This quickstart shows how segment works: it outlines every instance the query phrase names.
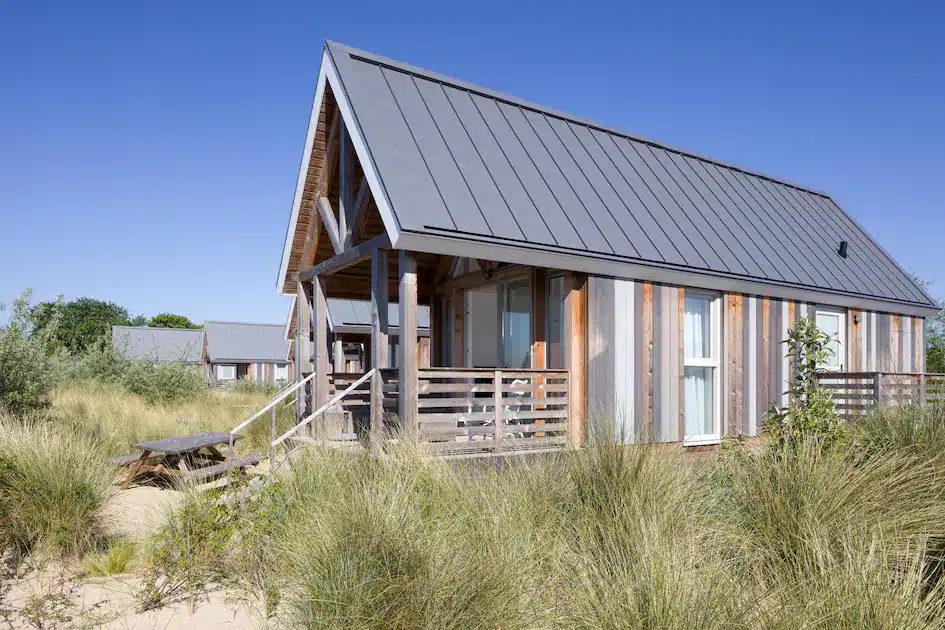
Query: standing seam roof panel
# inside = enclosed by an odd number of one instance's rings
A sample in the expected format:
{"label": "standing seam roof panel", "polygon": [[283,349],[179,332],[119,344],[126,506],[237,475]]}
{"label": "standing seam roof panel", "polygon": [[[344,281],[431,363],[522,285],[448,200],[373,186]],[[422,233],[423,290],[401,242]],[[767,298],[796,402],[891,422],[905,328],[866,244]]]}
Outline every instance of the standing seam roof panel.
{"label": "standing seam roof panel", "polygon": [[825,278],[831,287],[844,287],[844,279],[841,277],[839,267],[832,258],[825,255],[822,248],[816,242],[807,221],[800,220],[790,209],[779,203],[767,191],[758,178],[749,179],[742,177],[742,183],[760,202],[765,204],[775,213],[784,218],[786,224],[797,236],[796,240],[801,251],[809,255],[809,261],[819,263],[818,269]]}
{"label": "standing seam roof panel", "polygon": [[798,283],[805,284],[816,284],[813,279],[802,266],[794,264],[797,254],[789,249],[785,243],[788,239],[781,229],[770,217],[767,213],[745,198],[725,176],[722,169],[713,164],[700,162],[699,165],[706,175],[706,181],[717,187],[734,206],[747,216],[752,215],[756,217],[760,229],[766,236],[767,244],[777,255],[781,261],[783,273],[793,275]]}
{"label": "standing seam roof panel", "polygon": [[640,195],[635,191],[590,129],[582,125],[568,123],[571,130],[595,164],[620,203],[625,208],[633,223],[626,222],[632,232],[634,224],[649,242],[655,252],[652,259],[677,264],[685,264],[685,260],[667,233],[646,206]]}
{"label": "standing seam roof panel", "polygon": [[[666,151],[647,145],[646,147],[655,161],[650,163],[654,173],[660,173],[668,192],[680,208],[686,213],[720,257],[725,265],[734,273],[762,276],[759,268],[751,263],[740,242],[733,239],[726,239],[725,235],[732,236],[727,227],[719,221],[712,208],[703,203],[704,209],[696,205],[697,195],[684,177],[677,177],[670,168],[673,164]],[[754,272],[750,271],[749,267],[753,268]]]}
{"label": "standing seam roof panel", "polygon": [[[437,188],[446,206],[455,228],[465,232],[495,235],[488,225],[436,124],[421,97],[412,76],[384,68],[383,73],[411,131]],[[440,224],[435,227],[453,227]]]}
{"label": "standing seam roof panel", "polygon": [[[743,249],[752,263],[758,270],[759,277],[777,280],[784,280],[784,276],[755,242],[755,237],[762,238],[747,219],[738,213],[733,214],[705,183],[687,162],[684,156],[674,152],[667,152],[678,172],[688,184],[713,211],[719,219],[728,229],[733,239],[742,244]],[[756,235],[751,235],[749,230]]]}
{"label": "standing seam roof panel", "polygon": [[442,217],[448,216],[446,208],[399,108],[394,100],[380,67],[351,59],[348,55],[333,55],[346,94],[370,153],[377,167],[398,223],[405,229],[421,229],[425,225],[436,225],[442,227]]}
{"label": "standing seam roof panel", "polygon": [[614,141],[618,149],[624,156],[630,166],[647,188],[659,205],[673,221],[684,235],[686,240],[697,254],[702,262],[701,267],[730,271],[693,223],[671,197],[660,180],[653,172],[632,142],[625,138],[617,137]]}
{"label": "standing seam roof panel", "polygon": [[794,199],[786,192],[785,187],[776,185],[772,182],[762,180],[758,182],[760,188],[766,189],[771,197],[800,221],[808,232],[813,238],[813,246],[818,248],[825,258],[829,259],[833,267],[837,269],[842,281],[856,287],[865,294],[876,294],[876,288],[872,282],[847,268],[846,262],[837,254],[836,249],[832,246],[828,227],[824,225],[820,218],[813,214],[801,203]]}
{"label": "standing seam roof panel", "polygon": [[490,231],[495,235],[503,235],[509,238],[522,239],[524,235],[513,215],[484,164],[466,129],[457,117],[440,84],[415,77],[414,81],[422,99],[425,103],[475,201],[488,224]]}
{"label": "standing seam roof panel", "polygon": [[560,170],[527,119],[521,109],[499,102],[498,107],[556,200],[589,250],[597,252],[615,253],[613,249],[600,229],[594,222],[573,191],[564,179]]}
{"label": "standing seam roof panel", "polygon": [[[601,169],[600,164],[581,141],[573,124],[557,119],[551,119],[558,135],[581,170],[593,190],[641,257],[650,260],[664,260],[662,256],[633,214],[629,210]],[[581,131],[587,135],[587,129],[582,127]]]}
{"label": "standing seam roof panel", "polygon": [[594,130],[592,135],[630,188],[637,195],[644,207],[662,229],[675,250],[682,259],[685,265],[696,267],[706,267],[705,262],[671,214],[662,205],[647,184],[629,161],[612,136]]}
{"label": "standing seam roof panel", "polygon": [[833,286],[815,265],[810,264],[809,253],[804,251],[797,243],[797,234],[789,227],[784,217],[775,212],[765,204],[761,203],[748,187],[740,179],[741,174],[733,170],[715,166],[715,169],[734,191],[745,203],[753,206],[761,211],[776,231],[781,233],[786,248],[791,254],[791,262],[795,264],[797,269],[806,274],[812,284],[832,288]]}
{"label": "standing seam roof panel", "polygon": [[502,150],[467,92],[444,86],[444,93],[457,116],[463,125],[510,213],[514,215],[517,225],[526,240],[543,243],[557,243]]}
{"label": "standing seam roof panel", "polygon": [[616,254],[639,258],[639,252],[633,245],[627,235],[591,185],[586,175],[574,158],[573,154],[554,127],[551,120],[539,114],[526,113],[526,117],[530,120],[532,127],[538,135],[562,174],[598,229],[603,233]]}
{"label": "standing seam roof panel", "polygon": [[825,209],[826,215],[846,227],[853,236],[855,241],[862,247],[868,256],[872,258],[877,269],[882,270],[891,283],[895,283],[908,295],[913,296],[915,300],[925,299],[921,292],[914,285],[905,273],[901,271],[896,263],[891,259],[864,233],[862,229],[841,210],[836,205],[833,201],[817,197],[815,201]]}
{"label": "standing seam roof panel", "polygon": [[575,249],[582,249],[587,247],[544,180],[523,146],[499,109],[499,105],[495,101],[476,95],[472,95],[473,102],[518,177],[527,193],[546,223],[558,245]]}

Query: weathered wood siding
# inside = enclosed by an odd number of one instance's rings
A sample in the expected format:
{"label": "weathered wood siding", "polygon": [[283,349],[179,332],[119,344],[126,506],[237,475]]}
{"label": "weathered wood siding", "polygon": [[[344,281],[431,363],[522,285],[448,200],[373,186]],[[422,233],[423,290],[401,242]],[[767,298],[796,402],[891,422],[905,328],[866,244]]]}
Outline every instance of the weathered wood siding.
{"label": "weathered wood siding", "polygon": [[[626,442],[645,440],[672,442],[683,439],[683,344],[685,288],[612,278],[590,277],[588,285],[588,411],[590,440],[616,437]],[[727,435],[758,435],[765,412],[773,406],[788,403],[787,391],[793,376],[784,341],[796,320],[815,316],[816,304],[753,296],[725,294],[721,296],[721,354],[720,359],[722,430]],[[850,309],[845,314],[845,329],[843,369],[853,371],[911,372],[924,370],[924,320],[920,318]]]}

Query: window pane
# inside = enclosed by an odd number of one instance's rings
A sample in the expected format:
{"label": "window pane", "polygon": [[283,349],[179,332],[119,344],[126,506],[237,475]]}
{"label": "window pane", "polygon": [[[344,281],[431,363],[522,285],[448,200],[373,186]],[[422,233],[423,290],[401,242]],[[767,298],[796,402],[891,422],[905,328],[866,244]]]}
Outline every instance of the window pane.
{"label": "window pane", "polygon": [[684,335],[685,357],[690,358],[711,358],[711,299],[707,297],[686,295],[685,300],[685,330]]}
{"label": "window pane", "polygon": [[831,337],[831,342],[827,345],[831,351],[830,355],[824,363],[824,367],[839,368],[841,361],[841,346],[839,337],[840,327],[840,317],[839,313],[821,312],[816,313],[816,324],[819,329]]}
{"label": "window pane", "polygon": [[548,325],[546,351],[546,367],[550,369],[564,369],[563,343],[564,329],[564,311],[563,294],[564,280],[563,276],[557,276],[548,279],[546,299],[546,314]]}
{"label": "window pane", "polygon": [[502,315],[502,335],[503,367],[512,368],[529,368],[531,364],[531,291],[529,282],[505,285],[504,307]]}
{"label": "window pane", "polygon": [[687,437],[701,435],[715,435],[713,393],[713,381],[715,368],[707,367],[684,367],[685,380],[684,385],[684,407],[685,433]]}

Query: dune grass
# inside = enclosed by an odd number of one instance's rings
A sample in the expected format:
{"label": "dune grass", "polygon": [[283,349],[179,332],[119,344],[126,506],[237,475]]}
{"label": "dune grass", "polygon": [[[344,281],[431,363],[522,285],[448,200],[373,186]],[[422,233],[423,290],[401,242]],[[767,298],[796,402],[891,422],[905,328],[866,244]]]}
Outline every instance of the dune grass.
{"label": "dune grass", "polygon": [[116,470],[101,457],[100,445],[81,436],[68,435],[47,424],[33,421],[26,424],[0,415],[0,547],[20,557],[40,550],[56,557],[75,557],[102,547],[105,540],[106,503],[113,490]]}

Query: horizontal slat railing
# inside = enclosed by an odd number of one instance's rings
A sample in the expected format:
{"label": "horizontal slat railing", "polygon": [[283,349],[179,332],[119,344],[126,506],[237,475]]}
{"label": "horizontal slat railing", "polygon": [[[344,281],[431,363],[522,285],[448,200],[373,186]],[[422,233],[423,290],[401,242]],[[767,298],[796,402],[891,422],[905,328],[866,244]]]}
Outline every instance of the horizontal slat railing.
{"label": "horizontal slat railing", "polygon": [[538,449],[559,448],[565,444],[568,425],[568,372],[564,370],[511,370],[444,368],[423,368],[418,371],[418,439],[429,453],[441,455],[483,454]]}
{"label": "horizontal slat railing", "polygon": [[829,391],[841,416],[849,420],[870,412],[880,406],[939,404],[945,403],[945,374],[925,373],[850,372],[825,372],[818,375],[818,387]]}

